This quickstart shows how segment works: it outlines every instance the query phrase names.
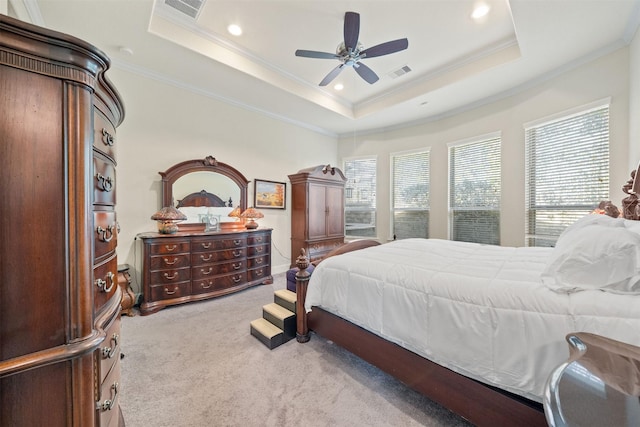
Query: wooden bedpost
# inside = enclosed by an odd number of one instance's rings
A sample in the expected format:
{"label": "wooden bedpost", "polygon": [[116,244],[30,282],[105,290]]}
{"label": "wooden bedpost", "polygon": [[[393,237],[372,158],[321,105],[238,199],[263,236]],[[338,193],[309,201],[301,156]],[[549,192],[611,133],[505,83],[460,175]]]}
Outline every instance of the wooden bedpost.
{"label": "wooden bedpost", "polygon": [[301,253],[296,260],[296,264],[299,270],[296,274],[296,293],[297,297],[296,310],[296,317],[297,327],[296,338],[299,343],[304,343],[309,341],[310,337],[307,322],[307,314],[304,307],[310,274],[307,270],[309,266],[309,260],[303,247]]}

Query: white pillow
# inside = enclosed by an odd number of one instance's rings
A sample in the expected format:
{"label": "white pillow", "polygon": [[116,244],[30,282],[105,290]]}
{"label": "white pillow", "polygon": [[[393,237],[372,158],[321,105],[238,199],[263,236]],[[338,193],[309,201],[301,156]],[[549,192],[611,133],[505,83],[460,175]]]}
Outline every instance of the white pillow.
{"label": "white pillow", "polygon": [[[546,267],[541,276],[543,283],[552,290],[560,292],[572,292],[591,289],[622,293],[640,294],[640,235],[629,231],[622,222],[605,220],[587,220],[562,235],[554,249]],[[602,215],[591,215],[595,217],[605,217]]]}
{"label": "white pillow", "polygon": [[607,215],[595,214],[588,214],[574,222],[563,231],[556,242],[556,247],[561,244],[565,237],[573,232],[588,226],[597,225],[608,227],[624,227],[625,225],[624,220],[620,218],[614,218]]}

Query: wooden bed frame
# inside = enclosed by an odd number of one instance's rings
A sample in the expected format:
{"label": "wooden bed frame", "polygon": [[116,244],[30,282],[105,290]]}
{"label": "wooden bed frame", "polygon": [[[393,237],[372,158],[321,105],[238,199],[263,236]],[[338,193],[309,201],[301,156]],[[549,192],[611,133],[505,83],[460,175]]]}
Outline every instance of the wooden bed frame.
{"label": "wooden bed frame", "polygon": [[[469,378],[443,367],[374,334],[356,325],[317,307],[307,314],[304,307],[310,274],[306,270],[309,265],[309,261],[303,250],[296,263],[299,270],[296,275],[297,309],[297,341],[303,343],[310,339],[310,330],[332,341],[368,362],[393,376],[408,386],[478,426],[547,426],[543,405],[514,394]],[[640,203],[637,196],[640,191],[640,164],[637,169],[631,172],[631,178],[621,189],[629,196],[622,200],[622,214],[625,219],[640,220]],[[324,258],[380,244],[372,240],[360,240],[347,243],[330,253]],[[603,213],[615,217],[621,212],[607,200],[607,208]]]}
{"label": "wooden bed frame", "polygon": [[[524,398],[474,380],[443,367],[374,334],[335,315],[316,307],[309,314],[305,313],[304,304],[310,275],[306,270],[310,263],[303,251],[295,262],[299,270],[296,275],[297,311],[297,339],[301,344],[310,340],[310,330],[342,347],[394,377],[408,386],[478,426],[494,427],[499,426],[547,426],[542,404]],[[347,243],[331,252],[324,258],[380,244],[373,240],[359,240]]]}
{"label": "wooden bed frame", "polygon": [[183,207],[232,207],[232,202],[231,198],[226,202],[218,196],[214,194],[210,193],[203,189],[199,192],[192,193],[179,200],[176,207],[178,208]]}

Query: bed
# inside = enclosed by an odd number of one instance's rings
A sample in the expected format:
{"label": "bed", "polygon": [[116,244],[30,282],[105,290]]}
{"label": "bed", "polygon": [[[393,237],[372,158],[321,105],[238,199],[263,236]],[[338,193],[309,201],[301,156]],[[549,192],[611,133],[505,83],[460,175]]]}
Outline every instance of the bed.
{"label": "bed", "polygon": [[601,215],[587,215],[565,230],[554,248],[514,248],[432,239],[408,239],[362,248],[353,245],[356,250],[327,258],[318,264],[310,277],[306,270],[305,257],[298,258],[297,290],[298,296],[298,342],[308,341],[310,330],[342,346],[473,423],[480,426],[515,425],[546,425],[542,402],[546,380],[554,368],[566,361],[570,355],[564,338],[572,332],[588,332],[638,346],[640,338],[640,224],[635,206],[635,220]]}
{"label": "bed", "polygon": [[231,198],[226,201],[216,195],[205,190],[201,190],[187,195],[176,203],[176,208],[186,215],[187,219],[177,225],[181,231],[186,231],[198,227],[204,227],[205,223],[210,225],[212,220],[216,227],[224,227],[237,223],[237,218],[229,217],[229,215],[233,210],[233,202]]}

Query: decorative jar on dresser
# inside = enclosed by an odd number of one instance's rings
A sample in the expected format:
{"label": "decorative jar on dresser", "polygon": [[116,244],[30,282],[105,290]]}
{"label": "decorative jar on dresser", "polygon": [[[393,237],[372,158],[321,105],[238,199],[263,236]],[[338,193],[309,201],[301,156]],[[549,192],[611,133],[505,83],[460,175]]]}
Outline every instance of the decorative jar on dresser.
{"label": "decorative jar on dresser", "polygon": [[255,285],[274,282],[271,273],[271,229],[249,230],[225,232],[181,232],[174,234],[143,233],[136,236],[142,240],[144,248],[143,265],[143,295],[140,310],[143,315],[151,314],[167,306],[217,297],[242,290]]}
{"label": "decorative jar on dresser", "polygon": [[121,291],[117,283],[116,245],[118,230],[115,209],[116,127],[123,121],[124,111],[120,96],[104,74],[109,67],[109,59],[92,45],[75,38],[0,15],[0,196],[0,385],[0,426],[115,426],[124,424],[119,404],[120,390],[120,311]]}

